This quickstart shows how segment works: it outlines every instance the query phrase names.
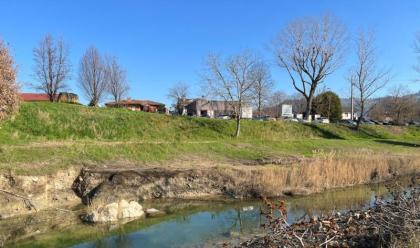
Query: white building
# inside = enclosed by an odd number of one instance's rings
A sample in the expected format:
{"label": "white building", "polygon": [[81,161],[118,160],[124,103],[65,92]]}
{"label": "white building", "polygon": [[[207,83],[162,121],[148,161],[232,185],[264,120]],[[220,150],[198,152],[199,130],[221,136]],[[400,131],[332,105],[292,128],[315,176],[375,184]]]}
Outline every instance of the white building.
{"label": "white building", "polygon": [[293,118],[293,116],[292,105],[286,104],[282,104],[281,115],[282,118]]}
{"label": "white building", "polygon": [[[197,116],[214,118],[223,115],[234,116],[234,111],[232,102],[216,100],[199,99],[195,99],[190,101],[185,107],[187,112],[187,115],[192,116]],[[253,116],[253,111],[252,107],[246,106],[242,106],[241,117],[245,119],[251,119]]]}
{"label": "white building", "polygon": [[244,106],[246,107],[242,107],[242,110],[241,117],[245,119],[252,119],[253,117],[253,111],[252,107]]}
{"label": "white building", "polygon": [[342,120],[352,120],[352,119],[354,120],[358,118],[358,117],[357,113],[354,113],[353,119],[351,116],[351,112],[342,112]]}
{"label": "white building", "polygon": [[295,118],[297,119],[301,119],[299,120],[303,119],[303,114],[295,114]]}

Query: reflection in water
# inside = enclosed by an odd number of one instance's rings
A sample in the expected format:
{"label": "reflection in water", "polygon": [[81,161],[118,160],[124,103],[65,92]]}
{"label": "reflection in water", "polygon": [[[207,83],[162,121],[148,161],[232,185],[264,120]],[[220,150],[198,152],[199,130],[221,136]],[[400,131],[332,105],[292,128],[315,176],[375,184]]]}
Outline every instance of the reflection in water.
{"label": "reflection in water", "polygon": [[[107,247],[200,247],[204,244],[208,244],[225,239],[232,239],[240,235],[258,232],[261,232],[260,226],[264,221],[261,212],[261,204],[258,202],[240,202],[231,204],[227,203],[224,208],[211,211],[202,211],[186,216],[181,216],[172,221],[168,221],[154,225],[148,228],[132,232],[125,235],[124,242],[121,242],[120,236],[111,236],[97,241],[89,242],[75,246],[79,248],[97,247],[105,241]],[[289,222],[293,222],[305,216],[317,215],[335,210],[341,210],[359,208],[372,204],[375,193],[382,194],[386,192],[384,186],[376,186],[372,187],[366,186],[364,187],[356,187],[349,190],[338,190],[312,196],[287,199],[288,214]]]}
{"label": "reflection in water", "polygon": [[[209,201],[181,201],[181,200],[145,203],[146,207],[152,206],[165,211],[167,215],[160,217],[138,220],[123,224],[85,225],[78,222],[55,230],[51,228],[48,232],[31,237],[18,242],[10,246],[29,247],[75,247],[80,248],[105,247],[201,247],[205,244],[211,244],[225,240],[231,240],[247,234],[262,232],[260,227],[264,220],[261,214],[261,203],[257,201],[229,201],[220,199]],[[284,199],[287,204],[289,221],[293,222],[304,216],[318,215],[334,210],[340,211],[372,205],[375,193],[381,195],[387,192],[383,184],[374,186],[363,186],[339,190],[330,191],[320,194],[309,196]],[[0,227],[0,234],[4,231]]]}

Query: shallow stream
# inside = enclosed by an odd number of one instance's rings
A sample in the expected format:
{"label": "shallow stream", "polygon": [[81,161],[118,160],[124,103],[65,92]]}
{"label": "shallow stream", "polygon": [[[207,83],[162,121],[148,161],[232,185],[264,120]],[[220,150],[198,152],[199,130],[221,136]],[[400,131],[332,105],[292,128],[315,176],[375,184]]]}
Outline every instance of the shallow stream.
{"label": "shallow stream", "polygon": [[[6,247],[75,247],[80,248],[103,247],[154,247],[158,248],[175,247],[211,247],[218,246],[226,242],[239,242],[245,239],[265,232],[260,226],[264,222],[264,218],[261,214],[262,203],[258,200],[246,201],[216,198],[203,200],[173,200],[146,202],[143,206],[156,208],[167,212],[164,216],[141,219],[125,223],[120,223],[93,225],[83,224],[78,216],[85,210],[78,208],[74,209],[70,212],[63,209],[42,212],[34,215],[15,218],[0,221],[0,239]],[[367,207],[373,203],[375,195],[385,195],[387,191],[383,184],[375,184],[327,191],[323,193],[309,196],[283,198],[287,205],[289,222],[293,222],[302,217],[316,215],[333,211],[345,211]]]}

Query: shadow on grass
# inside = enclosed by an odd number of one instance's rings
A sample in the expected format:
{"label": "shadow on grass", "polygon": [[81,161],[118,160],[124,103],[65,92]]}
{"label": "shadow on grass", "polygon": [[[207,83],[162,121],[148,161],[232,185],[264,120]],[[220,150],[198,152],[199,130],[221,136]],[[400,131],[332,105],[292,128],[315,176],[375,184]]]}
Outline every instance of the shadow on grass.
{"label": "shadow on grass", "polygon": [[392,145],[404,146],[409,147],[416,147],[420,148],[420,143],[416,143],[401,141],[390,140],[386,140],[376,139],[375,142],[387,144]]}
{"label": "shadow on grass", "polygon": [[366,137],[381,139],[387,138],[382,134],[376,131],[371,129],[361,128],[357,129],[355,126],[353,129]]}
{"label": "shadow on grass", "polygon": [[309,127],[314,131],[320,133],[323,138],[330,139],[340,139],[342,140],[346,138],[344,138],[334,133],[329,130],[324,129],[321,127],[320,126],[308,123],[305,123],[303,124]]}

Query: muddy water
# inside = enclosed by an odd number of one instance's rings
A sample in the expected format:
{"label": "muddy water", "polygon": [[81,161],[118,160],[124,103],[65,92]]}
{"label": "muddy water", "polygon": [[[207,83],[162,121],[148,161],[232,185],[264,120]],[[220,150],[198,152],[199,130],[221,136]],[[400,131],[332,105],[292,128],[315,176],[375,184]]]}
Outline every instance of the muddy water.
{"label": "muddy water", "polygon": [[[70,211],[60,210],[48,211],[29,216],[0,221],[0,241],[7,247],[75,247],[79,248],[104,247],[212,247],[227,241],[239,242],[242,238],[264,232],[260,227],[264,220],[260,213],[262,204],[258,201],[247,201],[220,199],[190,200],[157,201],[144,203],[145,207],[153,207],[165,211],[166,215],[159,217],[147,218],[124,223],[119,223],[96,225],[89,225],[81,223],[78,216],[83,212],[83,208]],[[359,186],[345,189],[333,190],[320,194],[302,197],[285,198],[288,210],[289,222],[293,222],[305,215],[317,215],[333,211],[344,211],[366,207],[373,203],[375,195],[385,195],[387,191],[383,184],[367,186]]]}

